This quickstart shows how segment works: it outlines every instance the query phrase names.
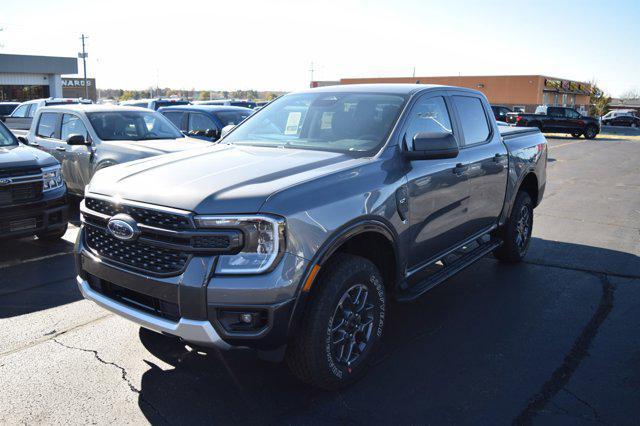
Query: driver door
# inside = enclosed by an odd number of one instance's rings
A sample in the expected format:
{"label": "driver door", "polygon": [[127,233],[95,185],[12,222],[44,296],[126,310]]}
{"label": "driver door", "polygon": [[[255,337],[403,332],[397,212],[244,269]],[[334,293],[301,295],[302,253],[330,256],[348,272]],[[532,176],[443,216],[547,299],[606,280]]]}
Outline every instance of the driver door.
{"label": "driver door", "polygon": [[[408,250],[408,274],[420,271],[434,257],[459,244],[467,235],[464,230],[467,219],[467,212],[469,200],[469,188],[466,174],[459,158],[444,159],[414,160],[410,162],[407,177],[407,187],[409,199],[409,208],[410,238]],[[458,129],[453,124],[453,109],[449,99],[444,92],[431,92],[420,97],[412,107],[403,135],[405,145],[411,144],[415,135],[421,132],[451,132],[460,146],[461,141]]]}
{"label": "driver door", "polygon": [[62,161],[62,173],[66,183],[70,192],[82,194],[86,185],[88,184],[91,178],[93,153],[93,147],[90,145],[70,145],[66,143],[67,139],[73,135],[82,135],[90,143],[91,139],[85,125],[80,117],[74,114],[64,113],[62,118],[61,129],[61,141],[64,145],[64,161]]}

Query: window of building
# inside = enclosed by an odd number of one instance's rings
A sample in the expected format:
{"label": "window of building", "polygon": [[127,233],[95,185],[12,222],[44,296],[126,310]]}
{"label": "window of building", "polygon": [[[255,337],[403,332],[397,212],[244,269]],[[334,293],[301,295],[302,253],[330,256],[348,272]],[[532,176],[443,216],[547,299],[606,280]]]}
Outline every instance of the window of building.
{"label": "window of building", "polygon": [[480,99],[478,98],[466,96],[453,96],[453,101],[459,114],[464,136],[465,144],[469,145],[486,141],[489,136],[490,131],[485,112]]}
{"label": "window of building", "polygon": [[567,102],[568,96],[567,94],[563,94],[562,97],[562,106],[567,106]]}
{"label": "window of building", "polygon": [[56,134],[57,123],[59,118],[59,114],[55,113],[43,113],[40,117],[37,129],[36,135],[40,137],[49,138],[55,138]]}
{"label": "window of building", "polygon": [[549,99],[549,93],[547,92],[543,92],[542,104],[544,105],[548,105]]}

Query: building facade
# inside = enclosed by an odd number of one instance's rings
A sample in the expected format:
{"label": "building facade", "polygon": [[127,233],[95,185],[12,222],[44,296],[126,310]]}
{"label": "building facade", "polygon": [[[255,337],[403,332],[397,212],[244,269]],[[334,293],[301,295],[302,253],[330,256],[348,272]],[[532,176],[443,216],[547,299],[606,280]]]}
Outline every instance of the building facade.
{"label": "building facade", "polygon": [[[62,89],[63,97],[68,98],[87,98],[85,91],[85,82],[83,78],[79,77],[62,77]],[[86,78],[88,91],[87,89],[88,98],[96,102],[97,98],[96,83],[94,78]]]}
{"label": "building facade", "polygon": [[62,74],[74,74],[78,73],[77,59],[73,57],[57,57],[22,55],[0,54],[0,101],[26,101],[32,99],[63,96]]}
{"label": "building facade", "polygon": [[[413,83],[449,85],[470,88],[483,92],[491,104],[507,106],[516,110],[533,113],[538,105],[573,107],[585,114],[589,111],[589,102],[590,84],[588,83],[539,75],[523,75],[521,76],[456,76],[434,77],[392,77],[370,78],[344,78],[340,80],[340,84],[381,83]],[[313,81],[311,87],[315,87]]]}

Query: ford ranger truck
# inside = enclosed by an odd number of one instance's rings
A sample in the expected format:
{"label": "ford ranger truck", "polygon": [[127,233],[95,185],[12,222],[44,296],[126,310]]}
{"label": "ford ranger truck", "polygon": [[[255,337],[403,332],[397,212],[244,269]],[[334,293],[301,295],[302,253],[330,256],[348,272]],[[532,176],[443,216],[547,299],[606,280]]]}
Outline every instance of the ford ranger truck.
{"label": "ford ranger truck", "polygon": [[144,327],[180,339],[194,347],[227,348],[242,347],[282,353],[292,372],[307,383],[330,390],[346,386],[363,375],[384,332],[389,302],[410,302],[489,253],[504,262],[517,262],[526,255],[533,224],[533,210],[542,200],[546,179],[547,145],[544,136],[536,128],[497,127],[488,101],[479,91],[447,86],[390,84],[386,85],[351,85],[317,88],[280,97],[235,127],[217,145],[135,161],[98,171],[88,186],[81,208],[83,221],[75,249],[79,287],[84,297]]}
{"label": "ford ranger truck", "polygon": [[62,178],[60,164],[51,156],[36,149],[21,144],[3,123],[0,123],[0,242],[5,239],[35,236],[44,241],[54,241],[62,238],[67,229],[68,217],[66,199],[66,188]]}

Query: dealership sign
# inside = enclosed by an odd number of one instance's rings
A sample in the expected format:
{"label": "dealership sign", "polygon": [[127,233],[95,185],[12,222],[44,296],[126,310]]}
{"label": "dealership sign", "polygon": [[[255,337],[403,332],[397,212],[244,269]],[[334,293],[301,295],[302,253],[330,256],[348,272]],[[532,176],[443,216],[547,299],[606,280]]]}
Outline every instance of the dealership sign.
{"label": "dealership sign", "polygon": [[545,79],[545,88],[548,89],[564,92],[580,93],[587,94],[590,92],[590,85],[573,81],[553,79]]}
{"label": "dealership sign", "polygon": [[[62,81],[62,86],[65,87],[84,87],[85,83],[84,84],[84,79],[77,79],[63,78]],[[92,79],[87,79],[87,87],[91,87],[93,84]]]}

